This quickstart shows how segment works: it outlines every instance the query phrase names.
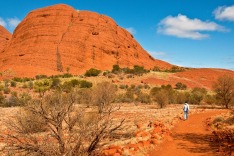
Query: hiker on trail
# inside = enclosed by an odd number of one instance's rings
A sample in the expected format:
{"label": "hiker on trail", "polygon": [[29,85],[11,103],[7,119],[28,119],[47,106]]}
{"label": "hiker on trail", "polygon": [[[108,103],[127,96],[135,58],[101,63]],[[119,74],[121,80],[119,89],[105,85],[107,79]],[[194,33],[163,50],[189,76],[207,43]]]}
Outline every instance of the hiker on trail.
{"label": "hiker on trail", "polygon": [[183,107],[184,115],[184,120],[187,120],[188,118],[189,106],[187,102],[186,101]]}

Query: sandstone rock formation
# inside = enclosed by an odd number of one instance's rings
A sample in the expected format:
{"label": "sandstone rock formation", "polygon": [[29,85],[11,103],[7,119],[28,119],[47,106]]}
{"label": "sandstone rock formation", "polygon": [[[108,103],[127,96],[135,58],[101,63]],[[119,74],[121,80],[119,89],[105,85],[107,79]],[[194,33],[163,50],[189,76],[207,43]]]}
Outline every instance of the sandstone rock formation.
{"label": "sandstone rock formation", "polygon": [[103,70],[112,69],[113,64],[118,64],[122,67],[131,67],[134,65],[139,65],[149,69],[155,66],[162,68],[170,68],[171,64],[158,60],[156,60],[141,47],[129,32],[117,25],[114,20],[107,16],[87,11],[78,11],[69,6],[60,4],[44,8],[35,10],[29,13],[23,21],[17,27],[9,43],[1,53],[0,58],[0,71],[11,70],[18,76],[34,76],[38,74],[45,74],[50,75],[65,72],[69,68],[71,73],[76,74],[84,73],[87,69],[94,68]]}
{"label": "sandstone rock formation", "polygon": [[9,41],[10,40],[12,35],[11,34],[11,33],[7,31],[4,27],[0,25],[0,53],[2,51]]}

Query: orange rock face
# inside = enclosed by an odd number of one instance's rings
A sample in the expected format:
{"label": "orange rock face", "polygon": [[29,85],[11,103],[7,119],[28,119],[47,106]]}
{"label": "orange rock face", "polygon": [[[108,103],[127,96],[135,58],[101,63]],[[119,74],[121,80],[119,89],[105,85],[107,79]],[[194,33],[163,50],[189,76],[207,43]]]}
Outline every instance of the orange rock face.
{"label": "orange rock face", "polygon": [[69,68],[70,72],[74,74],[80,74],[91,68],[95,68],[103,70],[112,69],[113,64],[117,64],[121,67],[131,67],[135,65],[139,65],[149,69],[155,66],[162,68],[169,68],[172,66],[164,61],[156,60],[145,51],[137,42],[130,33],[116,24],[114,20],[107,16],[87,11],[78,11],[67,5],[59,4],[30,12],[23,21],[19,24],[14,33],[10,42],[2,52],[0,59],[0,71],[11,69],[18,76],[34,76],[38,74],[45,74],[50,75],[65,72]]}
{"label": "orange rock face", "polygon": [[11,33],[7,31],[4,27],[0,25],[0,53],[2,51],[9,41],[10,40],[12,35],[11,34]]}

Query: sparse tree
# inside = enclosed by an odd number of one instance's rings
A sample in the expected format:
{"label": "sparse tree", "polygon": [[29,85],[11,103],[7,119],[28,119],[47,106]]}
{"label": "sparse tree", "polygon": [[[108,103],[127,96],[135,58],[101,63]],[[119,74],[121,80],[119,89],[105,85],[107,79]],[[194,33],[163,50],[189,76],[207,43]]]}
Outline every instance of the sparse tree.
{"label": "sparse tree", "polygon": [[168,92],[167,91],[162,89],[161,91],[160,89],[154,97],[154,100],[159,104],[160,108],[164,108],[168,103],[169,99],[168,96]]}
{"label": "sparse tree", "polygon": [[94,92],[93,95],[94,95],[93,98],[93,103],[97,105],[99,110],[99,113],[102,113],[104,110],[104,108],[108,108],[108,107],[113,101],[116,95],[117,87],[111,83],[109,82],[104,82],[97,84],[97,86],[93,92]]}
{"label": "sparse tree", "polygon": [[[41,98],[32,100],[27,106],[22,108],[24,115],[18,113],[18,116],[8,122],[8,128],[11,133],[2,134],[0,138],[4,138],[7,139],[6,144],[2,149],[2,154],[10,151],[12,155],[23,155],[58,156],[73,156],[92,155],[98,147],[102,146],[101,142],[104,138],[113,137],[114,132],[122,127],[124,120],[122,120],[118,123],[113,124],[113,120],[112,113],[118,110],[120,107],[113,107],[113,105],[103,105],[103,111],[101,112],[97,109],[92,110],[92,112],[86,112],[85,108],[83,108],[73,105],[75,104],[76,94],[73,92],[69,93],[59,92],[44,96]],[[100,97],[99,102],[105,101],[106,104],[110,102],[109,98],[104,97]],[[108,85],[106,85],[108,92],[112,89],[108,89]]]}
{"label": "sparse tree", "polygon": [[216,93],[216,97],[218,101],[219,100],[221,104],[227,108],[228,109],[230,105],[234,98],[234,78],[230,76],[226,75],[224,75],[220,77],[219,76],[218,80],[214,83],[213,88]]}

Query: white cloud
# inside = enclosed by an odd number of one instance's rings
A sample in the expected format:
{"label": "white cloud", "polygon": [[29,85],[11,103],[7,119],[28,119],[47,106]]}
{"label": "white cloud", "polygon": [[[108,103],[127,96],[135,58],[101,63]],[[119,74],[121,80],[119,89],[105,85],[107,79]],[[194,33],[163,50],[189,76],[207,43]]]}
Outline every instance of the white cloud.
{"label": "white cloud", "polygon": [[129,27],[125,29],[127,30],[127,31],[133,35],[136,34],[136,30],[132,27]]}
{"label": "white cloud", "polygon": [[179,14],[175,17],[169,16],[167,17],[162,20],[161,21],[158,26],[157,32],[160,33],[167,35],[175,36],[181,38],[200,39],[208,38],[209,36],[209,34],[200,33],[203,31],[226,31],[226,29],[224,27],[217,24],[213,22],[205,21],[201,21],[201,20],[196,18],[194,19],[189,19],[187,16]]}
{"label": "white cloud", "polygon": [[0,17],[0,25],[1,25],[7,29],[9,30],[7,31],[13,32],[16,26],[21,22],[17,17],[4,19]]}
{"label": "white cloud", "polygon": [[7,25],[7,24],[0,16],[0,25],[4,27],[8,26]]}
{"label": "white cloud", "polygon": [[15,17],[13,18],[8,18],[7,21],[9,27],[14,29],[21,21],[17,18]]}
{"label": "white cloud", "polygon": [[225,20],[234,21],[234,5],[228,7],[224,6],[221,6],[216,9],[215,9],[213,13],[214,13],[216,19],[221,20]]}

